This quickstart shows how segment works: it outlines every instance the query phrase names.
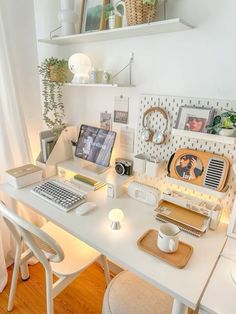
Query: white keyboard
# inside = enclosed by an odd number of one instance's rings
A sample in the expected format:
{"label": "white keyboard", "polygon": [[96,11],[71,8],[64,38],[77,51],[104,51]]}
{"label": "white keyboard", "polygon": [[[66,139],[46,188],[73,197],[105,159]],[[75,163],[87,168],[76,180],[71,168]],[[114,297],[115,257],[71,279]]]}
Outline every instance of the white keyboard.
{"label": "white keyboard", "polygon": [[34,187],[31,191],[32,193],[64,211],[67,212],[76,207],[77,207],[86,201],[86,199],[85,194],[73,191],[73,190],[66,187],[54,180],[51,180],[41,183]]}

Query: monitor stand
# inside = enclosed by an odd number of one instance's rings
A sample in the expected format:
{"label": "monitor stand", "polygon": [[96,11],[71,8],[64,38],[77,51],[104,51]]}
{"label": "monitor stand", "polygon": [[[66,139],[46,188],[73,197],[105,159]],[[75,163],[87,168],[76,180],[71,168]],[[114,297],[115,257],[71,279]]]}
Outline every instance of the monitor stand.
{"label": "monitor stand", "polygon": [[90,165],[86,165],[86,166],[82,168],[85,169],[94,173],[99,174],[100,174],[108,170],[109,168],[110,167],[105,167],[100,165],[94,164],[88,164]]}

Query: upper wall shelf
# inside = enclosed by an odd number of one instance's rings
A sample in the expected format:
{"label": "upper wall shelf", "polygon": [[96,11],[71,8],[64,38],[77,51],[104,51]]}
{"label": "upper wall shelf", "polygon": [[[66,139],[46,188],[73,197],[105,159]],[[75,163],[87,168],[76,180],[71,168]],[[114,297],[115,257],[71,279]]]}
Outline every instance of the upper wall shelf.
{"label": "upper wall shelf", "polygon": [[161,33],[165,33],[188,30],[193,27],[178,18],[174,19],[170,19],[151,23],[125,27],[108,30],[92,32],[83,33],[69,36],[61,37],[57,37],[50,39],[40,39],[39,42],[57,45],[66,45],[83,43],[90,42],[108,40],[140,36],[153,35]]}

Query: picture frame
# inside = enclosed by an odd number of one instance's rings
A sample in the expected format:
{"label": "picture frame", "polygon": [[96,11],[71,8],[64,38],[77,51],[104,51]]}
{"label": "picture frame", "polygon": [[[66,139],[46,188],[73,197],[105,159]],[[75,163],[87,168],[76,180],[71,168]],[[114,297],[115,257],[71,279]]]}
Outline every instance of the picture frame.
{"label": "picture frame", "polygon": [[179,110],[175,128],[178,129],[186,130],[194,132],[207,133],[207,126],[211,124],[213,120],[215,114],[215,110],[210,108],[195,107],[189,106],[181,106]]}
{"label": "picture frame", "polygon": [[103,12],[103,7],[111,1],[109,0],[83,0],[82,9],[83,10],[81,28],[81,33],[96,31],[100,31],[106,29],[106,23]]}

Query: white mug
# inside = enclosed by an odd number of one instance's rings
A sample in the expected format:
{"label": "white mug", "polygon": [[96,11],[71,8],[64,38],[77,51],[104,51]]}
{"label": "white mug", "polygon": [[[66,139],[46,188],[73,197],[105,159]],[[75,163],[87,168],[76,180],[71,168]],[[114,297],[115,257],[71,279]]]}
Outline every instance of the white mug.
{"label": "white mug", "polygon": [[165,252],[168,253],[172,253],[176,251],[177,251],[179,242],[179,236],[180,230],[176,225],[169,223],[165,223],[161,225],[159,229],[157,241],[157,245],[160,250]]}

